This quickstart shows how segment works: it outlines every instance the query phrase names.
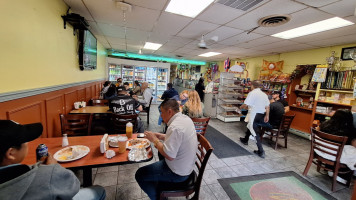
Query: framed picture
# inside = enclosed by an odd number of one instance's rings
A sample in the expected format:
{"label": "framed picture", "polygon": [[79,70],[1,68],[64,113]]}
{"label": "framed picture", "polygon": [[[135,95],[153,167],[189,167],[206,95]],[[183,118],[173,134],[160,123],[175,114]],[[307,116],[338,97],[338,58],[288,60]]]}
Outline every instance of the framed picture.
{"label": "framed picture", "polygon": [[353,60],[352,55],[354,53],[355,53],[354,56],[356,53],[356,47],[348,47],[346,48],[342,48],[341,57],[342,60]]}

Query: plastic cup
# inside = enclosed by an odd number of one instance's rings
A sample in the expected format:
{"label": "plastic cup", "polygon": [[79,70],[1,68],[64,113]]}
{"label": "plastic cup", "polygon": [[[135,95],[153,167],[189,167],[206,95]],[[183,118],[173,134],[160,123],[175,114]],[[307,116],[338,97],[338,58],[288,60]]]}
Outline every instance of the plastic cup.
{"label": "plastic cup", "polygon": [[126,136],[122,136],[118,137],[118,143],[119,149],[118,153],[124,153],[126,150],[126,143],[128,139]]}

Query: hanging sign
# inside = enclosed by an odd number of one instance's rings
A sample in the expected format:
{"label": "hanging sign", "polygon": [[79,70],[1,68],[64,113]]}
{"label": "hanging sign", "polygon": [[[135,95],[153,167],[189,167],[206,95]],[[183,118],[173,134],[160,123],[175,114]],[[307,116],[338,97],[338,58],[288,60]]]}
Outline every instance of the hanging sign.
{"label": "hanging sign", "polygon": [[314,72],[312,79],[312,82],[325,82],[327,71],[327,65],[317,65]]}

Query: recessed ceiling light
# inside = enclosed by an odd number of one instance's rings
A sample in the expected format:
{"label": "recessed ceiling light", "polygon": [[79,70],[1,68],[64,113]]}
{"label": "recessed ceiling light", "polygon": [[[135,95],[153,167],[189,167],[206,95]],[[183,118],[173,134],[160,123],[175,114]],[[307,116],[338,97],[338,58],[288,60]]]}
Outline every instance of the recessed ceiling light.
{"label": "recessed ceiling light", "polygon": [[215,56],[220,54],[222,53],[214,52],[207,52],[209,53],[205,53],[198,56],[205,57],[210,57]]}
{"label": "recessed ceiling light", "polygon": [[171,0],[167,7],[166,7],[165,11],[193,18],[195,17],[213,2],[215,0]]}
{"label": "recessed ceiling light", "polygon": [[346,26],[353,25],[354,23],[343,19],[338,17],[334,17],[326,20],[324,20],[307,25],[296,28],[287,31],[281,32],[273,35],[271,36],[276,37],[284,39],[289,39],[303,36],[320,32],[338,28]]}
{"label": "recessed ceiling light", "polygon": [[159,49],[162,45],[163,44],[154,43],[146,42],[143,48],[146,49],[155,50]]}

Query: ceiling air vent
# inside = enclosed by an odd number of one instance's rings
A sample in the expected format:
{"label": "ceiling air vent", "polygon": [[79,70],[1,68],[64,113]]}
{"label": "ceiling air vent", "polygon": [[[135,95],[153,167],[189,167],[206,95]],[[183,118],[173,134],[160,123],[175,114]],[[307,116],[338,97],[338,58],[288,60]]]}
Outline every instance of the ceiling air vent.
{"label": "ceiling air vent", "polygon": [[241,10],[246,11],[264,0],[218,0],[217,3],[223,4],[223,5],[231,7],[237,9]]}
{"label": "ceiling air vent", "polygon": [[272,15],[270,16],[269,16],[262,18],[258,21],[259,26],[264,27],[272,27],[279,26],[286,23],[290,21],[291,17],[292,16],[286,15]]}

